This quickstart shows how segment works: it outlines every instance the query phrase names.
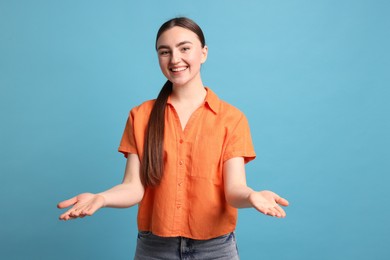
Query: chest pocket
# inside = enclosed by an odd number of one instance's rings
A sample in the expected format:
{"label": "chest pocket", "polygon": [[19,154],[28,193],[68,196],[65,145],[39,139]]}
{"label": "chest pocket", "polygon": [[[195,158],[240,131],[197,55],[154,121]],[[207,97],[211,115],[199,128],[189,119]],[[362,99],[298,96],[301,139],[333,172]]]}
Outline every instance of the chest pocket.
{"label": "chest pocket", "polygon": [[205,181],[211,182],[215,184],[221,184],[222,182],[223,156],[224,148],[225,132],[223,128],[214,128],[210,125],[206,131],[202,131],[202,134],[197,135],[194,142],[192,152],[192,164],[191,177],[195,178],[199,178]]}

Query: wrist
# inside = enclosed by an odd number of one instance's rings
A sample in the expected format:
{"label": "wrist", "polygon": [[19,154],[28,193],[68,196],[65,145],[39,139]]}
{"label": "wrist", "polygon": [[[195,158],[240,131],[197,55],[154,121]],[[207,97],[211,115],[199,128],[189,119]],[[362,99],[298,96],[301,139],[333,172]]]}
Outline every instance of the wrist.
{"label": "wrist", "polygon": [[249,207],[253,207],[253,197],[257,192],[251,189],[250,189],[247,195],[247,203],[251,206]]}
{"label": "wrist", "polygon": [[95,194],[100,198],[101,198],[103,205],[102,207],[106,207],[106,199],[104,195],[100,193],[99,194]]}

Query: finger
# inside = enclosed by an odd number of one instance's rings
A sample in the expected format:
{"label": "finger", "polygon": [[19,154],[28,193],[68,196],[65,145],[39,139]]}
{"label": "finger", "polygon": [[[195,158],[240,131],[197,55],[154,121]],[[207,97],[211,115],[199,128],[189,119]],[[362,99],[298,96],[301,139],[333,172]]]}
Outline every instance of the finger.
{"label": "finger", "polygon": [[279,206],[277,206],[274,208],[277,213],[277,217],[284,218],[286,215],[285,211]]}
{"label": "finger", "polygon": [[83,218],[87,215],[83,213],[85,212],[80,212],[80,215],[79,213],[78,218]]}
{"label": "finger", "polygon": [[289,202],[285,199],[281,197],[279,197],[274,201],[280,205],[284,206],[288,206],[289,204]]}
{"label": "finger", "polygon": [[78,217],[80,214],[80,207],[77,207],[75,206],[71,208],[64,213],[63,216],[66,216],[64,217],[68,216],[73,219]]}
{"label": "finger", "polygon": [[277,194],[271,191],[267,191],[274,199],[275,202],[283,206],[288,206],[289,204],[289,203],[286,199],[281,197]]}
{"label": "finger", "polygon": [[71,211],[72,213],[73,208],[68,210],[67,211],[60,215],[60,220],[68,220],[70,216]]}
{"label": "finger", "polygon": [[271,211],[266,215],[273,217],[277,216],[275,215],[277,214],[272,211]]}
{"label": "finger", "polygon": [[69,213],[65,213],[61,215],[60,215],[59,219],[62,220],[64,220],[65,221],[70,219],[71,217]]}
{"label": "finger", "polygon": [[95,211],[90,209],[87,209],[83,211],[82,214],[82,215],[87,216],[92,216],[96,210]]}
{"label": "finger", "polygon": [[281,218],[285,216],[285,214],[283,210],[278,206],[274,206],[276,207],[272,207],[266,208],[263,210],[265,215],[268,215],[269,216]]}
{"label": "finger", "polygon": [[76,218],[70,216],[66,216],[68,217],[64,220],[66,221],[73,220]]}
{"label": "finger", "polygon": [[75,204],[77,201],[77,196],[76,196],[72,198],[61,202],[57,204],[57,207],[61,209],[61,208],[65,208]]}
{"label": "finger", "polygon": [[259,211],[266,215],[271,216],[275,216],[276,214],[273,210],[272,208],[263,208],[262,211]]}
{"label": "finger", "polygon": [[68,215],[66,215],[62,220],[66,221],[74,219]]}
{"label": "finger", "polygon": [[267,215],[274,217],[280,217],[280,213],[274,208],[270,208],[269,211],[269,213]]}
{"label": "finger", "polygon": [[88,207],[88,208],[82,211],[82,214],[85,216],[91,216],[99,209],[96,207]]}
{"label": "finger", "polygon": [[267,215],[269,211],[268,212],[267,208],[261,206],[253,205],[254,208],[261,213],[265,214],[266,215]]}
{"label": "finger", "polygon": [[69,215],[74,218],[77,218],[81,216],[79,215],[83,215],[82,214],[84,207],[80,207],[82,208],[77,208],[71,209],[71,211]]}
{"label": "finger", "polygon": [[276,206],[271,209],[273,213],[273,216],[276,217],[280,218],[284,215],[283,214],[279,209],[280,207],[278,206]]}
{"label": "finger", "polygon": [[74,211],[73,211],[68,215],[73,218],[77,218],[79,214],[78,214]]}
{"label": "finger", "polygon": [[63,213],[65,214],[63,214],[58,218],[61,220],[66,221],[72,219],[74,219],[70,217],[69,214]]}

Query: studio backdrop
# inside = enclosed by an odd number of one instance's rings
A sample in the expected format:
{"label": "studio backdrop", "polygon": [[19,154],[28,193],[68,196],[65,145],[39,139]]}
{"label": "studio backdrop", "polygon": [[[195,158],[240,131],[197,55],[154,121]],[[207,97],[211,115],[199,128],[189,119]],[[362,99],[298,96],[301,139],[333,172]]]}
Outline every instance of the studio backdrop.
{"label": "studio backdrop", "polygon": [[202,67],[203,83],[225,100],[245,113],[249,121],[257,158],[246,166],[248,184],[256,190],[270,189],[290,200],[286,219],[269,218],[251,209],[240,209],[236,233],[241,259],[331,260],[390,259],[388,245],[390,211],[386,204],[389,199],[390,167],[389,108],[390,56],[390,2],[377,0],[263,1],[204,0],[192,1],[98,1],[0,0],[0,13],[0,254],[0,259],[132,259],[137,239],[136,207],[128,209],[102,209],[92,217],[66,222],[57,220],[62,211],[55,208],[58,202],[82,192],[100,192],[122,181],[126,159],[117,150],[130,109],[146,100],[155,98],[166,80],[160,71],[154,46],[157,30],[164,21],[177,16],[186,16],[195,20],[204,30],[209,51],[208,61]]}

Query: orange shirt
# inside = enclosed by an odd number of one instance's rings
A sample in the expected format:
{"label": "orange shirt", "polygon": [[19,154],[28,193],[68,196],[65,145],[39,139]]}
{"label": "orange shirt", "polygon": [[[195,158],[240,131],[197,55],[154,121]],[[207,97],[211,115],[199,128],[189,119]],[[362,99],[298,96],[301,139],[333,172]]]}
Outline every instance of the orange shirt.
{"label": "orange shirt", "polygon": [[[191,116],[183,132],[176,110],[168,98],[165,120],[164,147],[164,173],[160,184],[155,187],[147,187],[143,198],[139,205],[138,214],[138,228],[142,231],[150,231],[154,234],[165,237],[181,236],[194,239],[210,239],[234,231],[237,220],[237,209],[230,206],[225,200],[223,180],[223,164],[226,160],[236,157],[244,157],[246,163],[255,158],[249,127],[246,117],[238,109],[219,99],[210,89],[206,88],[207,92],[205,102]],[[133,153],[142,158],[144,141],[144,135],[154,100],[150,100],[131,110],[121,142],[118,150],[124,154]]]}

